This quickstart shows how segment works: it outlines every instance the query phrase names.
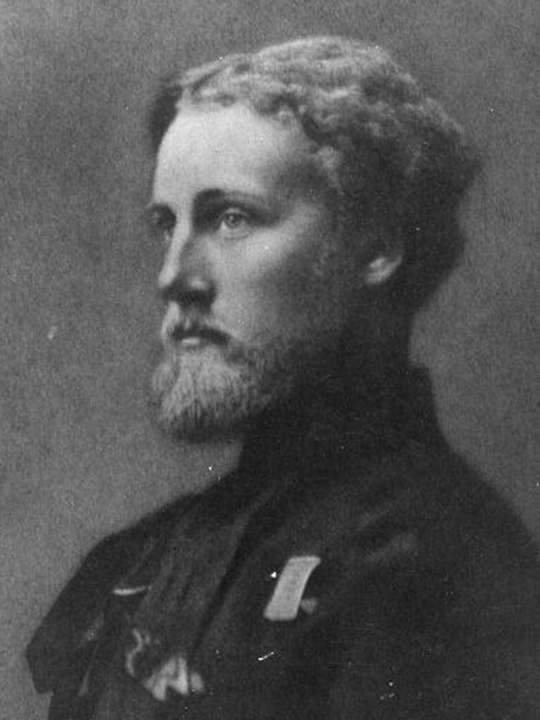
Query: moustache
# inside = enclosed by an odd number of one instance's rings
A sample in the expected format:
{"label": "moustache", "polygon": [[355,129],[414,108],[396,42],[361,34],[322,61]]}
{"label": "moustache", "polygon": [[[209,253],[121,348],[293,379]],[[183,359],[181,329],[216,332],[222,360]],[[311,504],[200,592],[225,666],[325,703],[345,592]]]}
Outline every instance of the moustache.
{"label": "moustache", "polygon": [[161,338],[164,345],[170,345],[185,342],[185,343],[202,341],[222,345],[229,343],[232,339],[230,335],[215,324],[209,322],[199,317],[186,315],[173,306],[167,310],[161,329]]}

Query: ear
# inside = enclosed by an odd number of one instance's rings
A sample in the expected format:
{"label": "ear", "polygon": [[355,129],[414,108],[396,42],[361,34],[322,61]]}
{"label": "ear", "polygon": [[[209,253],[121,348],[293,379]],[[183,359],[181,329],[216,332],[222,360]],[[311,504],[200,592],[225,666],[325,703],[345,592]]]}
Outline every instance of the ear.
{"label": "ear", "polygon": [[392,277],[403,261],[403,249],[400,243],[397,247],[394,247],[373,258],[364,265],[361,271],[363,283],[368,286],[380,285]]}

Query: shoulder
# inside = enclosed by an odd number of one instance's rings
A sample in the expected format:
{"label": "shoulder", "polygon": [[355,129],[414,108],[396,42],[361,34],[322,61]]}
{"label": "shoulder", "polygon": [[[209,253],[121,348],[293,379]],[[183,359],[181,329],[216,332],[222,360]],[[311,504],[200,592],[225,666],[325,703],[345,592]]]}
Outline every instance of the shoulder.
{"label": "shoulder", "polygon": [[[413,445],[404,453],[388,459],[373,471],[376,476],[376,486],[385,489],[378,505],[380,517],[377,523],[379,535],[394,544],[398,533],[408,541],[400,546],[408,548],[400,562],[394,562],[394,569],[402,573],[406,582],[419,578],[430,578],[428,586],[433,591],[436,578],[442,578],[446,586],[452,586],[453,596],[471,599],[470,609],[482,607],[484,615],[490,606],[500,603],[502,594],[511,590],[517,607],[527,602],[537,603],[540,584],[540,562],[537,544],[508,502],[443,442],[434,447],[428,448]],[[359,508],[363,505],[362,490],[358,490]],[[362,534],[361,525],[356,532]]]}
{"label": "shoulder", "polygon": [[57,678],[65,672],[84,639],[99,623],[104,604],[112,588],[126,576],[138,562],[154,548],[159,551],[159,546],[166,537],[167,530],[185,503],[183,499],[156,512],[123,531],[105,537],[84,557],[74,575],[62,591],[34,634],[27,648],[26,654],[36,688],[41,692],[49,691]]}
{"label": "shoulder", "polygon": [[[442,444],[437,448],[409,447],[406,451],[343,478],[331,485],[317,503],[309,521],[302,524],[316,526],[324,539],[319,542],[330,576],[334,579],[336,567],[344,579],[339,583],[344,599],[336,598],[336,605],[356,623],[355,617],[377,614],[377,621],[394,632],[408,635],[410,627],[428,627],[452,634],[466,633],[477,638],[478,645],[498,636],[497,642],[517,643],[520,635],[527,631],[540,635],[540,560],[536,543],[508,503],[452,450]],[[332,579],[327,588],[329,596],[335,596],[337,587]],[[326,572],[323,562],[318,572],[320,577]]]}
{"label": "shoulder", "polygon": [[540,568],[536,544],[507,503],[457,456],[446,448],[437,453],[419,453],[415,460],[395,458],[384,471],[390,489],[386,512],[372,519],[371,526],[349,528],[349,539],[344,549],[354,569],[346,603],[340,606],[338,620],[347,659],[336,685],[336,717],[341,717],[337,708],[351,701],[360,686],[365,688],[364,673],[376,657],[377,680],[373,682],[373,704],[403,707],[451,718],[483,717],[533,719],[540,704]]}

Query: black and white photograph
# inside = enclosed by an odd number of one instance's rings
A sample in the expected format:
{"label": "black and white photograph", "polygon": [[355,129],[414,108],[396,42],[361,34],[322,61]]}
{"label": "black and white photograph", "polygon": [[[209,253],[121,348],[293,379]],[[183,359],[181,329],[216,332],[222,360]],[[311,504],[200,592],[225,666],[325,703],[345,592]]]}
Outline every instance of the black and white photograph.
{"label": "black and white photograph", "polygon": [[2,228],[0,243],[0,720],[538,720],[540,707],[540,9],[533,0],[290,0],[0,0],[0,176]]}

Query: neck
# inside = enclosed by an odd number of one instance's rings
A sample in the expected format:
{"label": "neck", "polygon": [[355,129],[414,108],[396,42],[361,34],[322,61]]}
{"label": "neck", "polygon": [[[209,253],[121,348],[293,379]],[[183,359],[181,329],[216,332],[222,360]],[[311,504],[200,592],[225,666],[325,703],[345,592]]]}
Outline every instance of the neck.
{"label": "neck", "polygon": [[409,365],[410,347],[410,324],[400,316],[388,321],[388,314],[384,325],[382,322],[371,322],[360,328],[343,333],[342,339],[331,357],[327,359],[325,371],[309,381],[315,396],[324,395],[327,385],[332,395],[332,388],[340,388],[346,392],[339,398],[348,404],[348,398],[354,403],[357,398],[370,394],[371,390],[399,380]]}

